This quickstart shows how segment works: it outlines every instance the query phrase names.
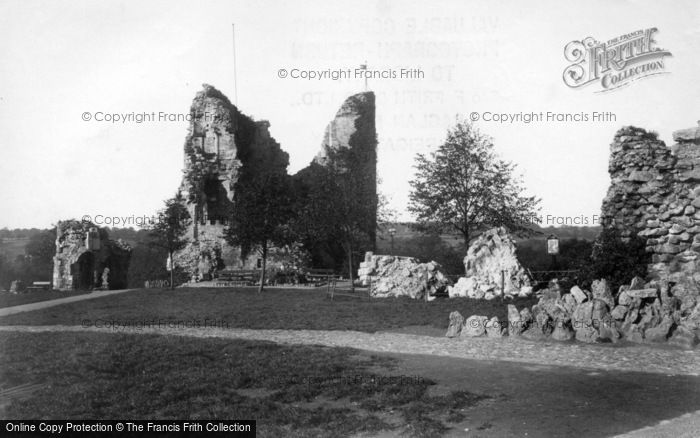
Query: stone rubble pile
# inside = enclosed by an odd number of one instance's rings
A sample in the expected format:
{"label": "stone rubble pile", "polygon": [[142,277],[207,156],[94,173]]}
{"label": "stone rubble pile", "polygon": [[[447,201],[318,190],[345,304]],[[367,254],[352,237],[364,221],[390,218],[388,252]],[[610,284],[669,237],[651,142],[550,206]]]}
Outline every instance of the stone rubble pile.
{"label": "stone rubble pile", "polygon": [[561,341],[573,339],[587,343],[628,341],[638,343],[653,343],[666,342],[690,349],[697,344],[700,331],[700,302],[697,288],[686,283],[676,284],[669,288],[668,284],[652,281],[646,284],[640,277],[635,277],[629,286],[622,286],[614,299],[606,280],[594,281],[590,291],[585,291],[576,286],[562,296],[558,287],[551,287],[544,291],[538,303],[530,310],[525,308],[520,311],[513,305],[508,306],[508,327],[510,335],[534,339],[550,338]]}
{"label": "stone rubble pile", "polygon": [[529,296],[532,292],[529,276],[516,257],[516,248],[513,240],[504,227],[498,227],[485,232],[476,239],[470,246],[464,261],[466,276],[459,279],[455,285],[447,289],[450,297],[462,297],[492,299],[502,295],[502,287],[504,296]]}
{"label": "stone rubble pile", "polygon": [[456,311],[451,313],[447,337],[474,337],[478,336],[499,337],[507,333],[512,337],[521,337],[532,340],[552,339],[559,341],[574,340],[587,343],[627,341],[637,343],[667,343],[684,348],[694,348],[700,341],[700,299],[697,287],[687,283],[680,283],[672,286],[654,281],[647,283],[635,276],[630,285],[621,286],[618,296],[614,298],[605,280],[595,280],[589,292],[576,286],[563,296],[557,284],[553,282],[542,294],[539,302],[530,309],[524,308],[519,311],[515,305],[508,304],[508,322],[499,323],[497,316],[490,319],[485,316],[475,315],[465,319]]}
{"label": "stone rubble pile", "polygon": [[393,297],[406,296],[416,299],[426,299],[426,293],[429,299],[437,294],[445,292],[447,287],[452,283],[440,270],[440,266],[437,262],[421,263],[416,259],[409,257],[403,257],[384,255],[378,255],[368,252],[365,257],[365,261],[360,264],[358,275],[362,285],[370,287],[370,294],[374,297]]}

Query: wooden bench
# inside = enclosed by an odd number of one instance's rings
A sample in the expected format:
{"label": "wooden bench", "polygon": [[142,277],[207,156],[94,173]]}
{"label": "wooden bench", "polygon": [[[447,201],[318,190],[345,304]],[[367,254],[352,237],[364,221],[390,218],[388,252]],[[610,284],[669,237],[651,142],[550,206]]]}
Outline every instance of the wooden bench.
{"label": "wooden bench", "polygon": [[311,282],[317,287],[328,283],[332,281],[336,281],[338,276],[336,276],[333,269],[311,269],[306,272],[306,278]]}
{"label": "wooden bench", "polygon": [[32,283],[32,285],[27,287],[27,290],[50,290],[51,288],[51,282],[47,281],[36,281]]}
{"label": "wooden bench", "polygon": [[255,284],[258,280],[260,276],[260,270],[223,270],[218,272],[215,282],[215,286],[219,287],[240,286],[245,286]]}
{"label": "wooden bench", "polygon": [[305,274],[306,278],[317,287],[326,285],[326,295],[332,300],[336,290],[337,281],[340,279],[340,276],[335,274],[333,269],[320,268],[318,269],[310,269]]}

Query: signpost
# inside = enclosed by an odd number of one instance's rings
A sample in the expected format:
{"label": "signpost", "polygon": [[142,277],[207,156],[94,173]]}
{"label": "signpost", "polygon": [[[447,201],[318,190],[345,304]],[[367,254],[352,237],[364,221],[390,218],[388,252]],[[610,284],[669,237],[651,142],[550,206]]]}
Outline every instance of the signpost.
{"label": "signpost", "polygon": [[394,228],[390,228],[388,231],[390,235],[391,239],[391,253],[390,255],[394,256],[394,237],[396,233],[396,229]]}
{"label": "signpost", "polygon": [[552,257],[552,269],[556,269],[556,255],[559,254],[559,240],[557,236],[552,233],[547,239],[547,251]]}
{"label": "signpost", "polygon": [[173,288],[174,274],[173,263],[172,256],[170,253],[166,261],[166,270],[170,272],[170,285],[171,289]]}

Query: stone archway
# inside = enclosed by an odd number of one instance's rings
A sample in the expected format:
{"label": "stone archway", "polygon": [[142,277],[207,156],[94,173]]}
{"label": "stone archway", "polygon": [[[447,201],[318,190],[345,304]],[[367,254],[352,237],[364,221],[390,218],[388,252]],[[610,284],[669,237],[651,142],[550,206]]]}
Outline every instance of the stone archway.
{"label": "stone archway", "polygon": [[85,251],[78,259],[75,263],[71,265],[72,285],[74,290],[87,290],[92,289],[94,285],[93,270],[95,263],[95,257],[93,253],[89,251]]}

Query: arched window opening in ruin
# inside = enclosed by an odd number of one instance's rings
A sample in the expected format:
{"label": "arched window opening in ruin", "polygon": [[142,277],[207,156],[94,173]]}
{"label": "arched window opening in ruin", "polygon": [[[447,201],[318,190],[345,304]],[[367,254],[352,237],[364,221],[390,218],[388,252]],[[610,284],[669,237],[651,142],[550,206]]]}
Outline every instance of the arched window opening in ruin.
{"label": "arched window opening in ruin", "polygon": [[227,193],[223,186],[222,182],[216,178],[210,178],[205,181],[203,189],[203,199],[204,201],[202,223],[209,223],[213,225],[217,223],[224,223],[227,215],[227,211],[229,202],[227,197]]}

